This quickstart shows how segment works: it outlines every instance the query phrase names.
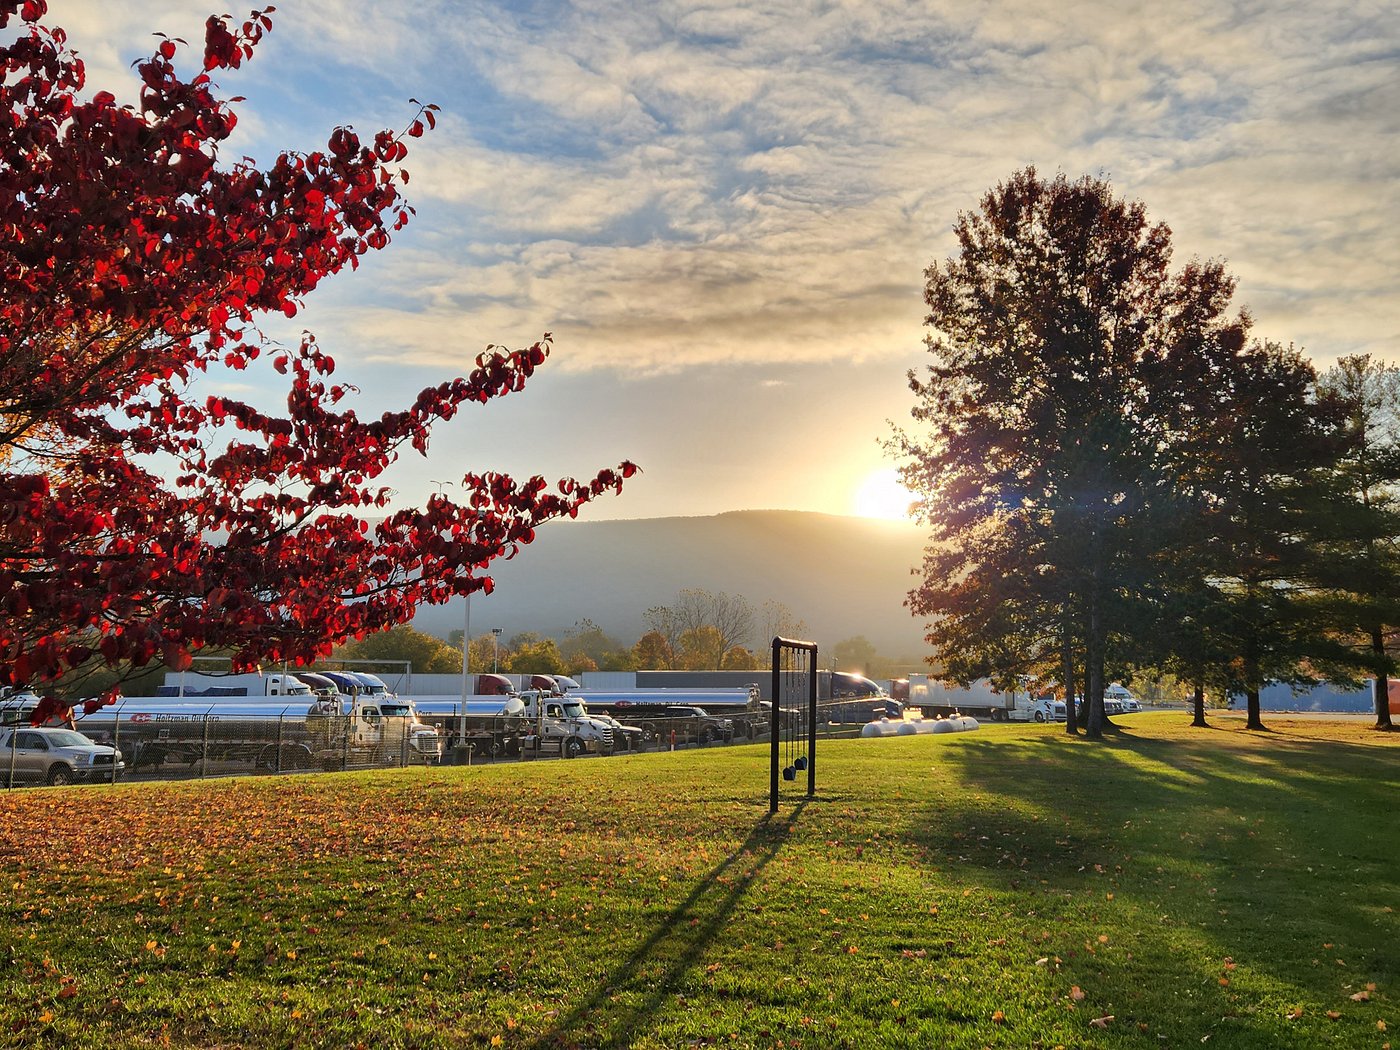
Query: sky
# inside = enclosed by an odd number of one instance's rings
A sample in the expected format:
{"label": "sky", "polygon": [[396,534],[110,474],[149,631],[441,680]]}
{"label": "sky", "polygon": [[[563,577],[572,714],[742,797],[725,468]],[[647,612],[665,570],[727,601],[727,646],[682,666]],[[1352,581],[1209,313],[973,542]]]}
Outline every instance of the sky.
{"label": "sky", "polygon": [[[437,431],[427,460],[408,454],[389,479],[401,503],[414,504],[472,471],[583,477],[631,458],[644,472],[584,514],[592,519],[712,514],[755,507],[888,516],[902,506],[880,440],[909,418],[908,371],[925,363],[921,272],[953,251],[952,223],[996,183],[1022,167],[1104,177],[1173,229],[1176,259],[1225,258],[1261,336],[1300,346],[1321,367],[1354,352],[1400,362],[1400,23],[1391,0],[1118,3],[1029,0],[728,3],[680,0],[491,3],[282,0],[252,62],[217,78],[223,94],[245,96],[224,160],[322,148],[332,127],[348,124],[365,136],[410,122],[413,97],[442,107],[436,131],[410,142],[408,197],[418,213],[388,248],[315,290],[294,323],[269,318],[267,334],[293,344],[308,327],[360,393],[359,414],[406,406],[420,389],[466,371],[486,343],[524,346],[551,331],[555,352],[523,393],[473,409]],[[137,99],[132,62],[155,48],[155,31],[191,41],[176,66],[194,69],[211,0],[51,0],[47,24],[63,26],[88,67],[88,88]],[[273,375],[202,379],[203,384],[255,400],[271,396]]]}

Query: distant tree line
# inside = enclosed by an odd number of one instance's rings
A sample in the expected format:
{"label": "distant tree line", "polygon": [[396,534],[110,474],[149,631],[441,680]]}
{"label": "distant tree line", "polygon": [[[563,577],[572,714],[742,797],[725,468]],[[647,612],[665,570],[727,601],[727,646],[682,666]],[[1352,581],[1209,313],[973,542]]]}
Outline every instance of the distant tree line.
{"label": "distant tree line", "polygon": [[1116,199],[1105,179],[1043,178],[1026,168],[985,195],[978,209],[958,216],[955,255],[925,271],[931,365],[909,375],[914,423],[888,442],[930,535],[910,609],[929,623],[926,635],[947,675],[960,680],[1031,675],[1057,682],[1070,707],[1069,732],[1104,730],[1103,688],[1110,679],[1169,674],[1191,685],[1200,724],[1207,689],[1245,694],[1251,728],[1261,728],[1259,692],[1264,683],[1374,678],[1377,726],[1391,728],[1386,695],[1400,615],[1400,418],[1400,370],[1363,355],[1344,358],[1321,375],[1297,350],[1252,337],[1249,312],[1231,309],[1236,280],[1214,259],[1172,269],[1171,230],[1148,222],[1143,204]]}
{"label": "distant tree line", "polygon": [[[670,604],[650,607],[642,616],[648,630],[630,645],[611,635],[589,618],[581,619],[561,638],[548,638],[527,630],[502,640],[491,631],[472,638],[470,645],[470,668],[475,673],[497,670],[506,673],[573,673],[662,669],[719,669],[748,670],[766,666],[768,641],[776,634],[804,634],[807,625],[781,602],[770,600],[757,609],[741,595],[685,587]],[[461,672],[463,631],[452,631],[446,641],[403,627],[344,646],[335,655],[340,658],[410,660],[415,671]]]}

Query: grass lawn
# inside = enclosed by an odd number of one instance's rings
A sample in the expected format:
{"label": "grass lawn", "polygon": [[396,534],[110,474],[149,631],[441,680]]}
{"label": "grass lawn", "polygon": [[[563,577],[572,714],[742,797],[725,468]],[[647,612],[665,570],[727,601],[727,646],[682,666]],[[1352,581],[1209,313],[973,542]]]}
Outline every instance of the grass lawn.
{"label": "grass lawn", "polygon": [[0,794],[0,939],[0,1045],[71,1047],[780,1046],[784,1047],[1231,1048],[1400,1047],[1400,734],[1380,735],[1357,723],[1270,719],[1271,732],[1247,734],[1235,720],[1193,731],[1182,714],[1142,714],[1101,745],[1067,738],[1058,726],[991,726],[958,735],[822,742],[815,800],[794,793],[769,820],[767,745],[523,765],[15,791]]}

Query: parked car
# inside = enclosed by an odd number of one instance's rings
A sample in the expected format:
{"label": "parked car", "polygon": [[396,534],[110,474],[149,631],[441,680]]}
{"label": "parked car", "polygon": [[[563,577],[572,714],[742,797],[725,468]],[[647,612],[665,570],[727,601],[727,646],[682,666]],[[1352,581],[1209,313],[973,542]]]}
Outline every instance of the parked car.
{"label": "parked car", "polygon": [[607,724],[613,729],[613,753],[628,751],[640,751],[644,745],[645,733],[643,729],[633,726],[623,724],[611,715],[589,711],[588,717]]}
{"label": "parked car", "polygon": [[628,710],[624,717],[628,722],[639,725],[648,735],[647,739],[658,739],[664,741],[672,729],[676,732],[678,739],[692,739],[703,745],[716,740],[731,741],[734,735],[734,726],[732,720],[712,715],[703,708],[694,706],[668,705],[650,709],[636,708]]}
{"label": "parked car", "polygon": [[50,785],[62,785],[83,781],[108,779],[125,770],[121,752],[110,746],[96,743],[75,730],[49,727],[20,727],[0,730],[0,781],[9,786],[20,783],[46,783]]}

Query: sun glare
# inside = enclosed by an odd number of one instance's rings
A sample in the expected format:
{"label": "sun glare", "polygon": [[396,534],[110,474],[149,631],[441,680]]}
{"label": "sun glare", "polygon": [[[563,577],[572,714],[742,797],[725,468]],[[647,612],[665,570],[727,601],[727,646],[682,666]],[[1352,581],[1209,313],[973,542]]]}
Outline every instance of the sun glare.
{"label": "sun glare", "polygon": [[861,482],[853,497],[852,504],[854,514],[864,517],[899,520],[909,520],[909,507],[914,501],[913,495],[899,482],[897,471],[891,467],[872,472]]}

